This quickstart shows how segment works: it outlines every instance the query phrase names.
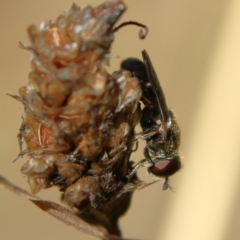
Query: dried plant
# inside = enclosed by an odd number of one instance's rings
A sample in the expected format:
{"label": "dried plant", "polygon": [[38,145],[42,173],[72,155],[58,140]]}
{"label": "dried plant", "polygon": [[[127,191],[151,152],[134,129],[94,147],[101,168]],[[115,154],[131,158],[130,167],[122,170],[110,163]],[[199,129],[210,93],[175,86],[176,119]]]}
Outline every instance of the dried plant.
{"label": "dried plant", "polygon": [[26,197],[28,200],[35,204],[35,205],[55,218],[67,224],[68,225],[75,227],[76,229],[81,231],[87,234],[89,234],[100,238],[116,240],[122,239],[123,238],[119,237],[105,233],[99,230],[93,226],[88,224],[71,211],[68,209],[54,202],[43,200],[33,194],[32,194],[9,182],[7,179],[0,175],[0,184],[4,185],[7,189],[20,196]]}
{"label": "dried plant", "polygon": [[[101,238],[114,239],[113,235],[121,236],[118,224],[118,218],[128,210],[132,192],[140,183],[135,174],[130,180],[126,177],[133,169],[129,159],[131,154],[134,136],[134,127],[139,122],[141,115],[141,109],[139,103],[142,92],[139,81],[130,71],[120,70],[110,75],[105,69],[111,55],[110,49],[114,36],[114,25],[126,8],[124,2],[119,0],[104,3],[94,8],[90,6],[81,8],[73,4],[69,11],[63,13],[54,20],[42,22],[39,28],[32,24],[28,29],[31,46],[26,46],[21,43],[21,47],[31,52],[32,56],[32,70],[29,76],[29,85],[20,88],[18,96],[10,95],[23,104],[25,111],[21,128],[18,137],[21,151],[19,157],[25,155],[29,156],[29,160],[21,167],[21,172],[26,176],[33,195],[43,189],[54,186],[58,186],[63,195],[63,199],[73,210],[76,215],[70,213],[67,209],[53,203],[45,201],[25,192],[25,196],[45,211],[52,209],[61,216],[61,220],[76,227],[76,225],[63,218],[66,213],[66,219],[74,218],[73,222],[77,222],[75,215],[81,218],[84,224],[78,224],[78,229]],[[22,194],[23,190],[15,187],[1,177],[1,183],[17,193]],[[98,231],[86,223],[97,225]],[[27,148],[23,151],[23,138]]]}

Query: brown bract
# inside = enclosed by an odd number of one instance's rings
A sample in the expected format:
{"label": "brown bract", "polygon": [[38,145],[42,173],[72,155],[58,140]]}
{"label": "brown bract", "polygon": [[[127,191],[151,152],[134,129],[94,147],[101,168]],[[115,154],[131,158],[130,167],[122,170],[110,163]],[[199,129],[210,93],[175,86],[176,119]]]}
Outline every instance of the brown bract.
{"label": "brown bract", "polygon": [[139,121],[141,114],[139,103],[141,92],[139,81],[130,72],[121,70],[110,75],[105,68],[108,63],[110,54],[109,50],[114,36],[113,27],[127,6],[121,1],[111,1],[94,8],[90,6],[80,8],[74,4],[69,11],[63,13],[54,20],[41,23],[40,28],[33,25],[28,28],[31,46],[21,45],[32,53],[32,70],[29,76],[29,85],[19,88],[20,97],[15,97],[23,103],[25,110],[23,123],[19,134],[20,144],[22,136],[26,143],[26,149],[23,153],[29,154],[29,159],[20,170],[27,178],[33,193],[36,193],[42,189],[57,185],[63,193],[63,200],[70,205],[81,218],[88,222],[99,226],[104,232],[120,235],[117,223],[118,219],[127,209],[130,202],[132,191],[138,183],[136,176],[127,181],[126,175],[133,169],[129,162],[134,134],[134,127]]}

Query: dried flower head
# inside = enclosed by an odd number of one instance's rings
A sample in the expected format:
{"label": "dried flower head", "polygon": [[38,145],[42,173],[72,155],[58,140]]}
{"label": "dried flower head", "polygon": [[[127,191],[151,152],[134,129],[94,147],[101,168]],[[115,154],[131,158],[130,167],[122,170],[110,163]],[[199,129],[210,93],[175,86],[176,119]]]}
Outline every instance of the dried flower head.
{"label": "dried flower head", "polygon": [[88,222],[99,226],[103,232],[120,235],[117,222],[119,217],[127,210],[131,198],[132,190],[138,183],[136,176],[129,180],[125,177],[132,169],[129,159],[131,151],[135,125],[139,122],[141,112],[139,101],[142,92],[138,80],[131,72],[122,70],[109,74],[105,68],[109,60],[110,47],[113,40],[114,32],[113,26],[125,10],[125,4],[120,1],[106,2],[95,8],[89,6],[81,8],[74,4],[69,11],[63,13],[54,20],[41,23],[40,28],[33,25],[28,28],[28,32],[31,43],[30,47],[20,44],[23,48],[29,50],[32,55],[32,70],[29,76],[29,85],[20,88],[18,96],[13,96],[23,103],[25,111],[23,121],[18,138],[22,150],[22,137],[25,141],[27,150],[21,151],[20,156],[27,154],[29,159],[20,170],[27,178],[33,194],[43,189],[56,185],[63,193],[63,198],[66,203],[73,207],[78,216]]}

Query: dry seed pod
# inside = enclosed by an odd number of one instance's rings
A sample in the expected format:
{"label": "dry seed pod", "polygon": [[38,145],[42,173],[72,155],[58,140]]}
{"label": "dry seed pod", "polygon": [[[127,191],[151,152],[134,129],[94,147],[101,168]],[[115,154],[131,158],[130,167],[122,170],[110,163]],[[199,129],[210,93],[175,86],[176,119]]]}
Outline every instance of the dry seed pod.
{"label": "dry seed pod", "polygon": [[105,67],[108,62],[109,49],[113,40],[114,31],[113,26],[125,9],[123,1],[111,1],[94,8],[88,6],[82,9],[74,4],[69,11],[62,14],[54,20],[42,23],[39,28],[33,25],[27,28],[31,43],[31,47],[21,46],[32,52],[32,71],[29,76],[30,80],[28,85],[19,89],[20,96],[14,96],[23,103],[25,110],[24,120],[18,136],[20,144],[23,136],[27,149],[19,155],[26,153],[31,157],[21,170],[28,179],[32,192],[36,193],[42,189],[57,185],[63,193],[64,201],[71,206],[81,218],[88,222],[99,226],[101,230],[112,234],[121,235],[118,226],[118,219],[127,209],[130,202],[132,191],[138,184],[136,176],[127,181],[126,177],[132,169],[129,159],[132,146],[131,142],[134,137],[134,127],[139,121],[141,114],[139,102],[142,92],[137,78],[133,76],[131,72],[121,70],[110,75],[106,71]]}

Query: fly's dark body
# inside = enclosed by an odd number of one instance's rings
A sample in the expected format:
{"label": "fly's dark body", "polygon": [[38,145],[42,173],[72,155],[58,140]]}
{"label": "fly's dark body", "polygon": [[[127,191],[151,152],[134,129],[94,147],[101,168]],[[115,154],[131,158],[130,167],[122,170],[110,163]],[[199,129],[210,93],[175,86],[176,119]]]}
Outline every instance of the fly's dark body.
{"label": "fly's dark body", "polygon": [[144,153],[145,159],[144,159],[138,163],[128,177],[131,178],[140,166],[147,167],[150,174],[157,177],[161,177],[165,178],[162,188],[164,190],[170,188],[169,177],[178,171],[181,167],[181,160],[178,151],[180,143],[180,130],[173,113],[167,106],[164,94],[153,66],[147,52],[142,50],[143,62],[138,59],[130,58],[123,61],[121,67],[129,71],[133,72],[134,76],[140,80],[142,91],[142,96],[141,100],[144,104],[144,107],[140,124],[143,130],[143,134],[140,138],[146,140],[146,146],[144,149]]}

